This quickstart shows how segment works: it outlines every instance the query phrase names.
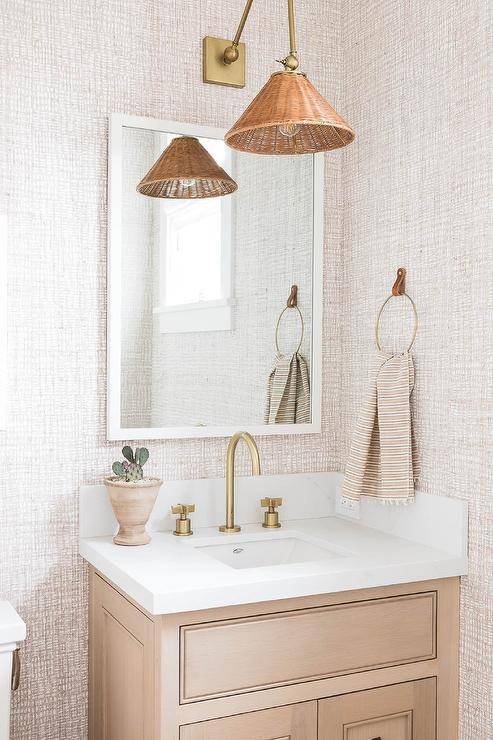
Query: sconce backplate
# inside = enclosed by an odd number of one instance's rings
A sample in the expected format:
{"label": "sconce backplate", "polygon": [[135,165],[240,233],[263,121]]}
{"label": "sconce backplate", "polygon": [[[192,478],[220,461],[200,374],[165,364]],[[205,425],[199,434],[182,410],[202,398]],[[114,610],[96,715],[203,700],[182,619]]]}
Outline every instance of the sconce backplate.
{"label": "sconce backplate", "polygon": [[239,57],[233,64],[225,64],[223,60],[224,54],[224,50],[233,43],[230,40],[208,36],[203,38],[203,82],[208,83],[241,88],[245,86],[245,72],[246,50],[244,42],[238,44]]}

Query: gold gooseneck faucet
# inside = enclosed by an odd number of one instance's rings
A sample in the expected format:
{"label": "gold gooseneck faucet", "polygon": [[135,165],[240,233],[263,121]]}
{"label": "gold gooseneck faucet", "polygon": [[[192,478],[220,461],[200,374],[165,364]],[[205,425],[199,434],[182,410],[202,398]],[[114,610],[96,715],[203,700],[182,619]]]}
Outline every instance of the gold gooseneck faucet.
{"label": "gold gooseneck faucet", "polygon": [[228,446],[226,468],[226,524],[219,527],[219,531],[225,533],[233,533],[238,532],[242,529],[239,525],[235,525],[234,518],[235,492],[235,452],[239,441],[243,439],[247,445],[250,453],[252,464],[252,475],[260,475],[260,459],[258,449],[254,439],[248,432],[237,432],[231,438]]}

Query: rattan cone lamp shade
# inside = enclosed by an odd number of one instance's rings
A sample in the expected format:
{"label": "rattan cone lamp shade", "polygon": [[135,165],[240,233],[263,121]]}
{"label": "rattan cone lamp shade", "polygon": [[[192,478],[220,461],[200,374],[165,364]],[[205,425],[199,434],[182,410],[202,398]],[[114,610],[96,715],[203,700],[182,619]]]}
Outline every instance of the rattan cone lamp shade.
{"label": "rattan cone lamp shade", "polygon": [[159,198],[167,198],[186,199],[216,197],[233,193],[237,188],[236,182],[220,167],[209,153],[195,137],[183,136],[173,139],[153,166],[137,186],[137,191],[144,195]]}
{"label": "rattan cone lamp shade", "polygon": [[289,71],[274,73],[225,137],[225,141],[231,148],[242,151],[267,155],[291,155],[322,152],[343,147],[352,142],[355,137],[354,131],[320,94],[303,73]]}

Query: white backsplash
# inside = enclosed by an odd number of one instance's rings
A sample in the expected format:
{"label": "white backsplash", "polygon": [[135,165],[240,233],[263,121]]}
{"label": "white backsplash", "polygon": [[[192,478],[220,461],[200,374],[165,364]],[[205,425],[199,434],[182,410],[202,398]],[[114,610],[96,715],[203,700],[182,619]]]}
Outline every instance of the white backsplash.
{"label": "white backsplash", "polygon": [[[335,495],[341,481],[341,475],[328,473],[261,476],[244,476],[236,478],[235,518],[238,524],[261,522],[264,510],[260,506],[260,498],[268,496],[282,496],[283,503],[279,510],[281,520],[314,518],[334,515],[335,508]],[[168,531],[173,529],[176,516],[170,513],[171,506],[178,503],[194,503],[197,509],[191,516],[194,529],[225,523],[225,478],[216,478],[183,481],[167,481],[162,486],[147,526],[148,531]],[[115,532],[116,523],[105,487],[101,486],[82,486],[80,493],[80,537],[104,536]]]}
{"label": "white backsplash", "polygon": [[[467,556],[467,502],[446,498],[417,492],[414,505],[385,507],[378,501],[362,497],[359,523],[363,526],[418,543],[461,557]],[[279,508],[280,522],[338,516],[356,521],[354,516],[343,517],[338,506],[342,481],[342,473],[329,473],[241,476],[236,479],[235,518],[240,525],[262,522],[263,510],[260,505],[260,498],[268,496],[283,498],[283,505]],[[224,524],[225,514],[225,478],[166,481],[161,488],[147,526],[148,531],[172,531],[176,516],[170,513],[171,506],[178,503],[194,503],[197,509],[191,516],[193,530]],[[100,537],[114,534],[118,528],[104,485],[81,486],[79,520],[81,538]]]}

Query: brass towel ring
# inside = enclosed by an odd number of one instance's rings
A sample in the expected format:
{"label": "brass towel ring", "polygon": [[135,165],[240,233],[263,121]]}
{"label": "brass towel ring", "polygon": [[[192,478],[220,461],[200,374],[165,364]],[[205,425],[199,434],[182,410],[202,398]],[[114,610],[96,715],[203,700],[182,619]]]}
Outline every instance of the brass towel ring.
{"label": "brass towel ring", "polygon": [[275,335],[275,344],[278,354],[282,354],[279,347],[278,337],[279,329],[282,318],[285,312],[289,309],[295,309],[298,313],[300,321],[301,329],[301,334],[300,338],[295,354],[299,352],[303,341],[304,335],[304,322],[302,314],[298,306],[296,305],[291,306],[287,305],[282,311],[278,318],[276,326]]}
{"label": "brass towel ring", "polygon": [[[413,310],[414,316],[414,326],[412,335],[410,343],[406,351],[410,351],[414,343],[417,334],[418,324],[418,317],[417,310],[416,306],[414,302],[407,293],[404,292],[398,295],[400,295],[408,299],[411,304]],[[390,295],[384,302],[381,307],[378,313],[375,329],[375,333],[376,343],[379,351],[383,351],[380,342],[379,329],[380,319],[384,309],[387,304],[395,295]]]}

